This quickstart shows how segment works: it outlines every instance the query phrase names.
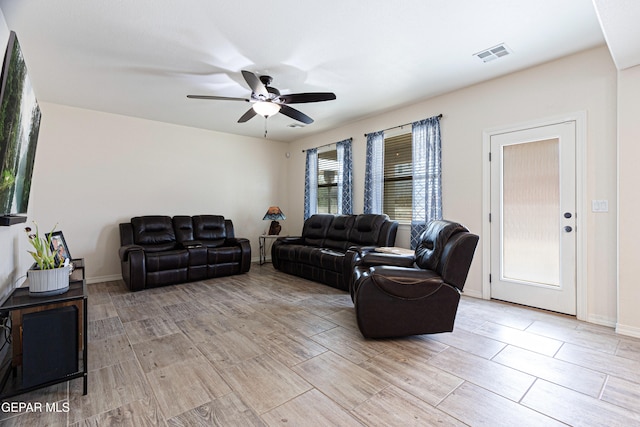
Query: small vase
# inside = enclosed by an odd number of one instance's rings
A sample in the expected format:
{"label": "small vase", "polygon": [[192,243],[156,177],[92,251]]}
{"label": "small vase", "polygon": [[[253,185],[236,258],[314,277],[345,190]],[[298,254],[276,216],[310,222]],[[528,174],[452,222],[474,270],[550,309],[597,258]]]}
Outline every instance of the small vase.
{"label": "small vase", "polygon": [[33,269],[28,270],[27,274],[29,281],[29,296],[40,297],[58,295],[67,292],[69,288],[69,281],[70,269],[68,265],[63,267],[45,270]]}

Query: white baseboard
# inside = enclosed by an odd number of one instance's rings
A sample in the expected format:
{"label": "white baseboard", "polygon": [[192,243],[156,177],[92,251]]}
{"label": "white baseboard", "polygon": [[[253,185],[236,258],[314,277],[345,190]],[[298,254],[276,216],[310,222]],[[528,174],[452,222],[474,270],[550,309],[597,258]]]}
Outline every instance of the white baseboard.
{"label": "white baseboard", "polygon": [[121,280],[122,280],[122,276],[117,274],[115,275],[100,276],[94,277],[90,277],[86,278],[86,283],[89,284],[99,283],[106,282]]}
{"label": "white baseboard", "polygon": [[469,290],[465,290],[463,293],[463,295],[475,298],[482,299],[483,299],[482,292],[482,291]]}
{"label": "white baseboard", "polygon": [[586,321],[586,322],[608,327],[615,328],[616,326],[616,320],[604,316],[596,315],[588,315]]}
{"label": "white baseboard", "polygon": [[615,326],[616,333],[637,338],[640,338],[640,329],[639,327],[624,325],[617,323]]}

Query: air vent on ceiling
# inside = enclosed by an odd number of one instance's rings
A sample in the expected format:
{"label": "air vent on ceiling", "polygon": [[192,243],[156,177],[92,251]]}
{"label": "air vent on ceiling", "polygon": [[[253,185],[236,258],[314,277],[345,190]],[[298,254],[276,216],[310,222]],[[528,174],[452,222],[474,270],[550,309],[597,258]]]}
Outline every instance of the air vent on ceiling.
{"label": "air vent on ceiling", "polygon": [[498,45],[484,50],[480,52],[473,54],[485,63],[505,56],[510,54],[513,52],[503,43]]}

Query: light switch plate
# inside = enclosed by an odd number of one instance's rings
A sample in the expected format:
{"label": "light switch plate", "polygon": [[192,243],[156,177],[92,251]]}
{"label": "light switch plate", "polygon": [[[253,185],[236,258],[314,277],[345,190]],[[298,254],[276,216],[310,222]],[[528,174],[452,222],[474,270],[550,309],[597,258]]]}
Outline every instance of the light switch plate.
{"label": "light switch plate", "polygon": [[592,212],[608,212],[608,200],[592,200]]}

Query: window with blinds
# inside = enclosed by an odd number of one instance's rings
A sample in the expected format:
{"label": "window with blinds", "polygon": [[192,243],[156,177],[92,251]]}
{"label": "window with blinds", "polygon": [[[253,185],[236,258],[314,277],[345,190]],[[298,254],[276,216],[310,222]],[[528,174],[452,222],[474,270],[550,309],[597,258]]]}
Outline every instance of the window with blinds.
{"label": "window with blinds", "polygon": [[324,213],[337,214],[338,206],[338,188],[337,184],[338,178],[338,173],[337,150],[335,149],[318,153],[318,189],[317,193],[318,197],[317,207],[318,213]]}
{"label": "window with blinds", "polygon": [[383,211],[393,220],[410,223],[412,218],[412,135],[410,131],[409,133],[385,138],[384,145],[384,178]]}

